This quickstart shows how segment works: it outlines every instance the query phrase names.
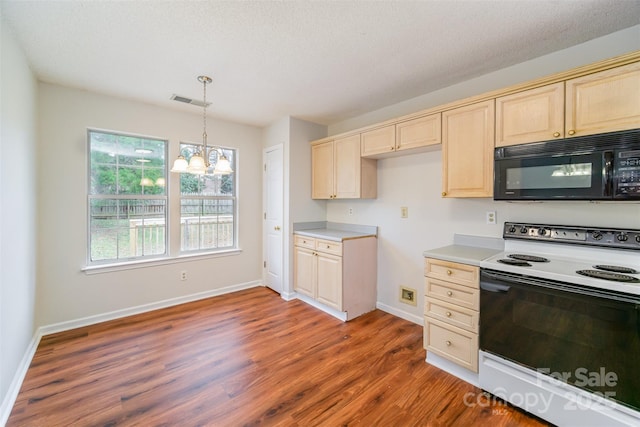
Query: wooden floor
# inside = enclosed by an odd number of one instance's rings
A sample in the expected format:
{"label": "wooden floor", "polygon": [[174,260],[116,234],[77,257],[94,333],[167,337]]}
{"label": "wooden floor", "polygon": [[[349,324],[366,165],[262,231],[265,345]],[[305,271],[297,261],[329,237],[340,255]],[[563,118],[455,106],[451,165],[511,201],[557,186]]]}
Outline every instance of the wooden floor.
{"label": "wooden floor", "polygon": [[510,426],[542,426],[543,422],[502,403],[489,400],[476,388],[426,363],[422,340],[422,327],[378,310],[344,323],[300,301],[286,302],[265,287],[247,290],[44,337],[37,350],[7,424],[11,426],[258,426],[465,426],[469,425]]}

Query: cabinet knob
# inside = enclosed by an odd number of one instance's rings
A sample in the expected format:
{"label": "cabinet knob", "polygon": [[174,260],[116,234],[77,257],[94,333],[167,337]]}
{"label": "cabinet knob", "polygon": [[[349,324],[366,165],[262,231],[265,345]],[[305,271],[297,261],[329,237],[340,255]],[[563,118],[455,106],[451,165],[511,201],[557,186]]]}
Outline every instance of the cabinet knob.
{"label": "cabinet knob", "polygon": [[569,135],[573,135],[577,132],[574,130],[569,130],[568,133]]}
{"label": "cabinet knob", "polygon": [[392,146],[393,147],[390,147],[391,152],[392,151],[396,148]]}
{"label": "cabinet knob", "polygon": [[553,133],[554,138],[555,137],[559,137],[561,134],[558,132],[554,132],[556,133]]}
{"label": "cabinet knob", "polygon": [[447,275],[451,275],[452,273],[452,271],[451,270],[447,270],[446,273]]}
{"label": "cabinet knob", "polygon": [[447,340],[446,342],[445,340],[445,344],[448,346],[451,346],[451,342]]}
{"label": "cabinet knob", "polygon": [[330,245],[326,245],[326,249],[330,249]]}
{"label": "cabinet knob", "polygon": [[441,194],[443,197],[447,195],[447,193],[443,191]]}
{"label": "cabinet knob", "polygon": [[453,292],[452,294],[452,291],[447,291],[447,296],[452,296]]}
{"label": "cabinet knob", "polygon": [[451,312],[446,312],[446,316],[449,317],[451,317],[452,313],[451,315]]}

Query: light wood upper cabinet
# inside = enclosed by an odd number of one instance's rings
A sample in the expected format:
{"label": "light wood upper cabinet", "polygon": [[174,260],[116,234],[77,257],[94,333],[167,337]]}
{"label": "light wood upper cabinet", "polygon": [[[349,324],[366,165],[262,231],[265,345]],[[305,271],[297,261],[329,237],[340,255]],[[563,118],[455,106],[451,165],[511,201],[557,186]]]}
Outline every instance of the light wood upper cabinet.
{"label": "light wood upper cabinet", "polygon": [[493,162],[495,109],[494,100],[490,100],[442,112],[443,152],[443,197],[493,197]]}
{"label": "light wood upper cabinet", "polygon": [[497,98],[496,103],[496,136],[495,143],[496,147],[548,140],[564,137],[564,109],[565,99],[563,82],[528,90]]}
{"label": "light wood upper cabinet", "polygon": [[566,81],[566,136],[578,136],[631,129],[640,127],[640,62],[638,62]]}
{"label": "light wood upper cabinet", "polygon": [[361,133],[362,149],[360,154],[364,157],[386,157],[385,155],[406,150],[413,150],[417,151],[421,148],[427,147],[441,143],[441,113],[434,114],[405,121]]}
{"label": "light wood upper cabinet", "polygon": [[333,198],[334,190],[334,141],[329,141],[311,146],[312,165],[312,199],[326,199]]}
{"label": "light wood upper cabinet", "polygon": [[441,113],[437,113],[396,124],[396,150],[404,150],[424,147],[441,144]]}
{"label": "light wood upper cabinet", "polygon": [[312,157],[312,199],[359,198],[375,198],[377,194],[377,161],[372,159],[362,159],[360,155],[360,134],[352,136],[313,144],[311,153]]}
{"label": "light wood upper cabinet", "polygon": [[362,148],[361,153],[362,156],[367,156],[396,151],[396,134],[395,125],[390,125],[385,127],[361,133]]}

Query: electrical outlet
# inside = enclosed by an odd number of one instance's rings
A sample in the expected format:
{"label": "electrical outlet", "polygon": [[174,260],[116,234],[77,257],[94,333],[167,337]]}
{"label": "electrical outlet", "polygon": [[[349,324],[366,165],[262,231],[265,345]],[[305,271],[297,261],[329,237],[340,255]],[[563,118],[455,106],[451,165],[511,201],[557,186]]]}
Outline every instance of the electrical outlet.
{"label": "electrical outlet", "polygon": [[184,270],[180,272],[180,280],[182,281],[186,281],[188,277],[187,275],[187,271],[185,270]]}
{"label": "electrical outlet", "polygon": [[408,218],[408,207],[403,206],[402,208],[401,206],[401,218]]}
{"label": "electrical outlet", "polygon": [[348,215],[353,215],[353,209],[354,208],[350,207],[348,209]]}
{"label": "electrical outlet", "polygon": [[497,215],[496,211],[486,211],[486,224],[493,224],[493,225],[497,224]]}

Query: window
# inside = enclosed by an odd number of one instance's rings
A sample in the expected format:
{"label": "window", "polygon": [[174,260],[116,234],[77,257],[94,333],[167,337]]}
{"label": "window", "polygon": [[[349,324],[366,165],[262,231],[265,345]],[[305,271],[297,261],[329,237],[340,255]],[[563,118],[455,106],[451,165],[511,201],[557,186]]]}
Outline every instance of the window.
{"label": "window", "polygon": [[[220,250],[236,248],[236,172],[227,175],[205,175],[181,174],[180,181],[181,197],[180,201],[181,211],[180,220],[181,252],[190,252]],[[232,169],[236,171],[236,154],[234,149],[221,148],[220,151],[210,150],[209,163],[214,166],[221,151],[229,159]],[[198,147],[196,144],[181,143],[180,151],[188,161]]]}
{"label": "window", "polygon": [[90,161],[89,162],[89,189],[88,193],[89,215],[89,264],[109,263],[157,257],[167,253],[167,196],[165,188],[166,176],[166,160],[167,141],[163,140],[89,129],[88,134]]}

